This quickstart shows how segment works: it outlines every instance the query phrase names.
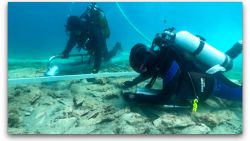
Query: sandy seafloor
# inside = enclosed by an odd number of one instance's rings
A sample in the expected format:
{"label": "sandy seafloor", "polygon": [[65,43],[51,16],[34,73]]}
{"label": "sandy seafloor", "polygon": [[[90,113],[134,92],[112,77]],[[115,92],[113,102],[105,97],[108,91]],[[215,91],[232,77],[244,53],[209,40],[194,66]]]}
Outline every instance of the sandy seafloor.
{"label": "sandy seafloor", "polygon": [[[214,97],[212,97],[204,103],[200,104],[196,113],[192,113],[190,109],[167,109],[159,106],[130,104],[125,102],[121,97],[122,91],[120,87],[121,83],[127,80],[131,80],[132,77],[113,77],[108,78],[100,78],[92,82],[88,82],[84,79],[71,81],[63,81],[44,83],[29,84],[13,86],[8,85],[8,133],[11,134],[242,134],[242,103],[229,101]],[[47,60],[38,59],[33,61],[25,60],[9,59],[8,64],[8,78],[16,78],[42,76],[47,68]],[[102,66],[101,72],[132,71],[127,61],[117,61],[114,63],[109,63]],[[232,72],[227,75],[235,79],[243,72]],[[159,82],[157,82],[154,87],[160,86]]]}

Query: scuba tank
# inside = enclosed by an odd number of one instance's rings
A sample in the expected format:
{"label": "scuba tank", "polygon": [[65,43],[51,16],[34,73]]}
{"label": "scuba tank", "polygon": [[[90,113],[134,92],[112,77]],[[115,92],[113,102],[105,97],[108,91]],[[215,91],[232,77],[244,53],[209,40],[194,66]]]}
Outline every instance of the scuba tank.
{"label": "scuba tank", "polygon": [[87,7],[87,9],[81,16],[81,18],[86,19],[88,21],[90,21],[90,23],[99,25],[102,29],[103,35],[106,37],[104,38],[109,38],[110,34],[110,30],[108,24],[108,22],[105,15],[103,10],[102,10],[97,6],[95,2],[93,3]]}
{"label": "scuba tank", "polygon": [[187,31],[180,31],[176,33],[171,32],[174,30],[168,31],[170,30],[165,30],[165,31],[162,35],[167,43],[172,45],[177,49],[183,52],[187,53],[191,55],[195,58],[195,61],[200,62],[205,68],[201,68],[207,70],[206,72],[210,74],[213,74],[219,71],[227,71],[231,69],[233,65],[233,61],[232,61],[231,57],[215,48],[206,42],[205,41],[202,37],[196,36]]}
{"label": "scuba tank", "polygon": [[99,22],[103,30],[103,35],[104,33],[105,38],[109,38],[110,34],[110,30],[108,24],[108,22],[105,15],[104,15],[103,11],[100,11]]}

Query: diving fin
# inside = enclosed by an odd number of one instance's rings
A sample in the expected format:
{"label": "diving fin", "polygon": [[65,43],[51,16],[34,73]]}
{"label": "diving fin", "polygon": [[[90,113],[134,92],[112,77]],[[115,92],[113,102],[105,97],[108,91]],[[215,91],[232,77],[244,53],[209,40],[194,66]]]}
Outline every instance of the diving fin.
{"label": "diving fin", "polygon": [[235,43],[232,47],[232,48],[229,49],[226,53],[231,59],[235,59],[236,57],[242,53],[242,52],[243,45],[242,40],[239,40],[239,41]]}

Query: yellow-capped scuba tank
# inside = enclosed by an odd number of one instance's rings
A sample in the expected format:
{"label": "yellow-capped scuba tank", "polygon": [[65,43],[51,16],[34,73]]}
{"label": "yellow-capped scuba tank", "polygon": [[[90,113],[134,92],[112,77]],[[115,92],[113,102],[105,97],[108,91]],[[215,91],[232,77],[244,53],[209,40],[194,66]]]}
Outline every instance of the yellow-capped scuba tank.
{"label": "yellow-capped scuba tank", "polygon": [[207,73],[213,74],[219,71],[227,71],[231,69],[233,64],[233,62],[231,58],[229,56],[210,45],[200,38],[192,34],[187,31],[180,31],[176,33],[175,33],[173,42],[175,47],[179,49],[180,50],[187,52],[193,55],[196,59],[198,61],[202,64],[206,66],[207,66]]}

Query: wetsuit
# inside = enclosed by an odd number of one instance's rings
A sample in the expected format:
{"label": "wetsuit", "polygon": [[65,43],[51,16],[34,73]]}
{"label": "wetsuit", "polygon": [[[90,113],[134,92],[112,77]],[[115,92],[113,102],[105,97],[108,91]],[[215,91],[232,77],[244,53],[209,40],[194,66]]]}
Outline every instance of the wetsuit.
{"label": "wetsuit", "polygon": [[[220,73],[213,75],[202,73],[196,68],[192,68],[192,69],[185,67],[187,62],[183,61],[179,54],[175,51],[173,47],[168,46],[161,55],[160,55],[151,62],[160,62],[151,67],[151,70],[144,74],[143,73],[132,81],[126,85],[132,86],[152,77],[152,80],[157,78],[154,76],[160,76],[163,81],[163,87],[161,91],[150,93],[126,93],[122,96],[124,96],[125,100],[140,103],[163,104],[168,104],[173,101],[192,99],[197,98],[201,101],[203,101],[213,95],[221,98],[240,101],[242,100],[242,86],[237,85],[230,81],[225,76]],[[148,85],[152,86],[151,82],[154,81],[150,81]]]}
{"label": "wetsuit", "polygon": [[161,77],[163,82],[163,87],[161,91],[160,91],[156,94],[134,94],[131,98],[130,95],[132,93],[123,95],[126,100],[128,101],[132,101],[140,103],[164,104],[166,104],[172,97],[176,92],[178,84],[181,74],[181,60],[172,48],[168,47],[170,48],[165,48],[164,53],[160,52],[154,57],[149,59],[147,64],[149,64],[152,66],[148,66],[148,71],[144,73],[142,73],[136,78],[128,84],[130,86],[129,87],[137,84],[147,79],[151,78],[151,81],[147,84],[147,88],[151,88],[152,87],[154,82],[157,77]]}
{"label": "wetsuit", "polygon": [[67,57],[69,53],[77,43],[79,48],[83,48],[88,50],[90,54],[94,56],[94,65],[93,70],[95,70],[95,72],[98,72],[101,64],[102,56],[107,61],[111,59],[112,57],[116,55],[117,51],[122,47],[119,43],[109,52],[108,51],[106,43],[106,37],[103,33],[103,29],[101,25],[98,23],[98,19],[95,18],[98,17],[94,15],[90,15],[86,12],[84,12],[80,17],[82,23],[80,29],[81,34],[71,33],[67,44],[63,52],[63,55]]}

